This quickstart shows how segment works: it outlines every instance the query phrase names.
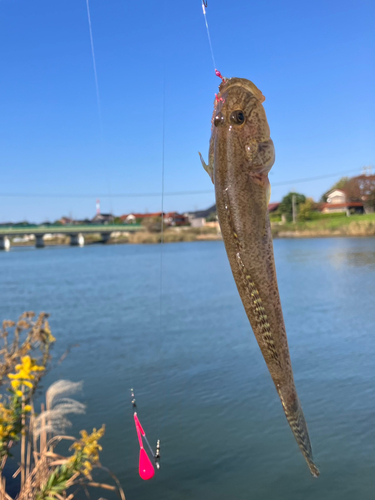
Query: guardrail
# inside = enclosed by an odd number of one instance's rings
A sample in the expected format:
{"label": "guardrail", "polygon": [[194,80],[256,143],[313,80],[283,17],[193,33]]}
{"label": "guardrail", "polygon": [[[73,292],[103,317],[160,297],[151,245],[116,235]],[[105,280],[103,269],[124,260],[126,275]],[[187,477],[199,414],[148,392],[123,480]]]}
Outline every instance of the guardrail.
{"label": "guardrail", "polygon": [[111,225],[101,224],[99,225],[91,224],[89,225],[49,225],[5,226],[0,227],[0,250],[9,250],[11,243],[10,238],[30,235],[34,235],[35,239],[35,244],[37,248],[41,248],[45,246],[43,237],[47,234],[64,234],[70,236],[70,244],[74,246],[84,246],[84,235],[99,233],[101,234],[101,240],[104,244],[109,240],[112,233],[117,232],[127,233],[140,231],[144,228],[139,224],[125,225]]}

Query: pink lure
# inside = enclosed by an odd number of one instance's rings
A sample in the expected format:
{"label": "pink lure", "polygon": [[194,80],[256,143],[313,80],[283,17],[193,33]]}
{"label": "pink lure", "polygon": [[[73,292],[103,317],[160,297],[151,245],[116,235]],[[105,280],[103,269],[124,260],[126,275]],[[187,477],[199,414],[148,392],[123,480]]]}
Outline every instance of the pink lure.
{"label": "pink lure", "polygon": [[134,417],[136,429],[140,447],[139,464],[139,474],[142,479],[147,480],[151,479],[154,476],[155,472],[153,465],[146,452],[143,446],[142,437],[146,435],[143,429],[136,413],[134,413]]}
{"label": "pink lure", "polygon": [[143,446],[140,450],[139,461],[139,474],[142,479],[147,480],[151,479],[154,476],[155,472],[154,468]]}

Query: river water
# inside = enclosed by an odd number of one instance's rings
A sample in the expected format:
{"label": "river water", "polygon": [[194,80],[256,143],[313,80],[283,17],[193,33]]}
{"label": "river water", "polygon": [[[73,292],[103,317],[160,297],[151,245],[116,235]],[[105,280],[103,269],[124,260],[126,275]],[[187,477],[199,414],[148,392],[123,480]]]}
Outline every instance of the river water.
{"label": "river water", "polygon": [[[87,404],[86,416],[73,416],[71,434],[107,423],[101,459],[120,479],[128,500],[248,500],[374,500],[375,493],[375,239],[337,239],[276,240],[274,244],[279,283],[296,383],[309,428],[316,462],[322,472],[319,479],[312,478],[288,426],[274,387],[247,320],[232,277],[222,242],[164,244],[161,274],[161,246],[134,245],[32,248],[14,248],[0,254],[1,319],[16,319],[24,310],[49,311],[52,331],[57,340],[53,358],[58,359],[68,346],[73,347],[64,362],[53,369],[44,380],[44,387],[61,378],[84,382],[84,390],[79,399]],[[160,437],[162,444],[162,468],[150,482],[144,482],[137,475],[138,447],[129,395],[129,387],[135,387],[140,419],[152,444]],[[163,285],[160,322],[160,275]]]}

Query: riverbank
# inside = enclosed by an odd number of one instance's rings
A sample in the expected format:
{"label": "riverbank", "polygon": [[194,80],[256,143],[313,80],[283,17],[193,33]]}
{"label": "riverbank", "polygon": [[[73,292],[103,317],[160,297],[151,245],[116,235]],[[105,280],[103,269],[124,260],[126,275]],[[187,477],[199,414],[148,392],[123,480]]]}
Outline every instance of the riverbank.
{"label": "riverbank", "polygon": [[280,224],[276,223],[271,223],[272,229],[272,234],[274,238],[302,238],[325,237],[348,237],[375,236],[375,214],[367,214],[363,215],[355,215],[348,217],[335,217],[301,222]]}
{"label": "riverbank", "polygon": [[[201,241],[221,240],[221,234],[216,228],[208,227],[195,228],[189,227],[175,227],[167,228],[164,232],[163,239],[165,243]],[[113,232],[106,244],[156,244],[161,242],[161,234],[156,232],[150,232],[146,230],[135,232]],[[70,245],[71,241],[69,235],[59,234],[45,234],[44,241],[45,246],[61,246]],[[17,247],[22,246],[35,246],[35,239],[28,236],[23,238],[18,237],[11,239],[11,246]],[[84,234],[84,244],[86,245],[103,243],[102,237],[101,233]]]}
{"label": "riverbank", "polygon": [[[375,236],[375,214],[367,214],[365,215],[355,215],[348,217],[339,217],[292,223],[271,223],[272,234],[274,238],[310,238],[333,237],[352,237]],[[163,237],[165,243],[222,240],[221,234],[217,228],[211,227],[194,228],[190,227],[174,227],[165,229]],[[129,232],[114,232],[105,244],[156,244],[161,242],[161,234],[144,230],[133,233]],[[46,235],[44,241],[45,246],[70,245],[70,237],[62,234]],[[35,240],[29,237],[12,239],[11,246],[35,246]],[[85,245],[102,243],[102,235],[98,233],[85,235]]]}

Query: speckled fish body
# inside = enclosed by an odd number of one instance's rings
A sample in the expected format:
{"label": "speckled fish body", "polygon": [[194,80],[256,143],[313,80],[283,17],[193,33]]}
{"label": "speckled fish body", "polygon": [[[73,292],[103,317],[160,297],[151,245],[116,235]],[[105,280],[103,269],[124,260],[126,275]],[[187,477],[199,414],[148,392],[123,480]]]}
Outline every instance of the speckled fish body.
{"label": "speckled fish body", "polygon": [[268,211],[270,191],[268,174],[275,160],[274,146],[272,142],[265,112],[262,104],[264,97],[253,83],[245,79],[231,78],[222,82],[215,104],[215,108],[213,113],[208,165],[201,159],[215,186],[217,212],[224,242],[233,275],[248,318],[277,390],[289,425],[313,475],[318,477],[319,471],[313,462],[311,446],[306,423],[295,387],[277,281],[273,252],[273,246]]}

